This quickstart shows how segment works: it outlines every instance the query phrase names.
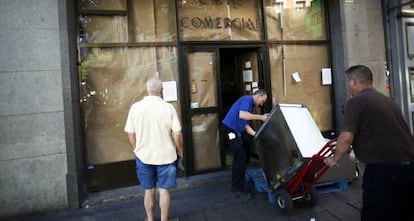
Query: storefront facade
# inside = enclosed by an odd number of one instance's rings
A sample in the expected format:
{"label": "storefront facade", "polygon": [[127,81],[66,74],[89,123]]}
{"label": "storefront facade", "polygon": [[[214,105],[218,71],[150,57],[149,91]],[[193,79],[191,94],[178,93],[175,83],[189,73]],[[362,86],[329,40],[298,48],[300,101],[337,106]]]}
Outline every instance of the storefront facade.
{"label": "storefront facade", "polygon": [[[276,103],[297,103],[307,106],[320,129],[326,136],[334,136],[340,126],[343,105],[348,97],[342,73],[348,65],[365,64],[371,67],[376,75],[374,85],[382,92],[391,96],[410,114],[411,102],[409,78],[410,52],[403,64],[395,62],[406,50],[396,39],[406,38],[411,22],[409,16],[404,19],[409,28],[405,30],[397,15],[403,3],[394,4],[384,0],[381,4],[374,0],[347,1],[307,0],[175,0],[50,1],[44,0],[40,5],[20,4],[10,1],[1,7],[5,32],[17,37],[14,42],[7,35],[0,38],[5,48],[2,52],[3,62],[1,75],[1,98],[3,102],[1,113],[2,126],[0,161],[1,201],[0,217],[71,207],[79,207],[88,193],[136,185],[134,156],[123,129],[129,107],[146,95],[145,82],[149,77],[156,76],[164,82],[164,98],[177,108],[183,127],[185,146],[185,177],[226,169],[231,162],[226,145],[218,132],[220,122],[230,106],[237,98],[261,87],[267,91],[270,98],[264,107],[254,111],[269,112]],[[398,45],[400,52],[391,51],[393,44]],[[383,22],[386,15],[396,23]],[[395,32],[402,35],[386,35]]]}
{"label": "storefront facade", "polygon": [[[80,80],[84,121],[88,190],[93,191],[127,185],[136,185],[134,156],[123,129],[128,109],[135,102],[145,96],[145,80],[153,76],[159,77],[165,84],[164,99],[174,104],[181,116],[185,142],[185,168],[188,175],[226,169],[226,148],[218,132],[220,122],[230,106],[239,96],[252,93],[255,89],[262,88],[268,90],[270,100],[261,111],[269,112],[276,102],[305,104],[309,108],[322,131],[329,132],[334,130],[332,107],[333,96],[330,63],[330,47],[325,0],[305,1],[262,1],[258,0],[208,1],[193,0],[181,1],[119,1],[79,1],[80,40],[79,45]],[[322,70],[327,72],[326,79],[322,79]],[[130,173],[126,176],[125,166]],[[118,179],[119,185],[112,182]]]}

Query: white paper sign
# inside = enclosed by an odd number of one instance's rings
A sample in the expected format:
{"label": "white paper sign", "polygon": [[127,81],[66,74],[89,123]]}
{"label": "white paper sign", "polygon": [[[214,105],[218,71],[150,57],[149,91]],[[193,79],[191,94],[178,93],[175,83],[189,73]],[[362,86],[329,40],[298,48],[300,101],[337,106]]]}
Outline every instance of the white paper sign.
{"label": "white paper sign", "polygon": [[194,108],[199,108],[199,103],[197,102],[192,102],[191,105],[192,110]]}
{"label": "white paper sign", "polygon": [[251,91],[251,85],[245,85],[245,91]]}
{"label": "white paper sign", "polygon": [[294,81],[294,82],[298,83],[301,82],[301,79],[298,72],[294,72],[293,74],[292,72],[292,77]]}
{"label": "white paper sign", "polygon": [[322,68],[322,85],[331,85],[332,83],[332,81],[331,68]]}
{"label": "white paper sign", "polygon": [[251,68],[251,63],[252,62],[248,61],[246,62],[245,63],[245,68],[247,69]]}
{"label": "white paper sign", "polygon": [[253,75],[252,70],[244,70],[243,73],[243,81],[246,82],[252,82],[253,80]]}
{"label": "white paper sign", "polygon": [[166,81],[168,82],[163,82],[163,100],[166,101],[177,101],[177,86],[176,81]]}

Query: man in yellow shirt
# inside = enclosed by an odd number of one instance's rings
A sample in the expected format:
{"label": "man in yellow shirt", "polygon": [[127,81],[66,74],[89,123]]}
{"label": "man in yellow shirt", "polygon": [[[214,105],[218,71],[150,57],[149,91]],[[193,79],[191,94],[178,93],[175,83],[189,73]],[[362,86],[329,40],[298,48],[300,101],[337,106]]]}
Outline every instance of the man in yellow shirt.
{"label": "man in yellow shirt", "polygon": [[176,166],[177,156],[183,159],[183,149],[182,145],[183,141],[180,122],[175,109],[173,105],[162,100],[162,83],[160,79],[151,78],[146,82],[148,95],[140,101],[133,104],[130,108],[124,131],[128,133],[129,140],[131,144],[136,157],[137,171],[137,175],[142,188],[145,189],[144,204],[148,221],[154,221],[155,192],[156,182],[158,182],[159,194],[160,199],[159,204],[161,212],[161,221],[167,221],[170,204],[170,189],[176,188]]}

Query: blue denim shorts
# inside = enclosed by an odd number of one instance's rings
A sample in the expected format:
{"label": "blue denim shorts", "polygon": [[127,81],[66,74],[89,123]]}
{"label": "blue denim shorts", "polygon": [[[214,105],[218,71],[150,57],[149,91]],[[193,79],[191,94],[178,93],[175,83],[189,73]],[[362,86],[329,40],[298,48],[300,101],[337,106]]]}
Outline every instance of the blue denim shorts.
{"label": "blue denim shorts", "polygon": [[176,187],[176,161],[170,164],[160,165],[153,165],[145,164],[140,160],[136,156],[136,161],[137,177],[139,181],[142,188],[145,189],[150,189],[155,188],[157,180],[158,182],[158,188],[165,189],[171,189]]}

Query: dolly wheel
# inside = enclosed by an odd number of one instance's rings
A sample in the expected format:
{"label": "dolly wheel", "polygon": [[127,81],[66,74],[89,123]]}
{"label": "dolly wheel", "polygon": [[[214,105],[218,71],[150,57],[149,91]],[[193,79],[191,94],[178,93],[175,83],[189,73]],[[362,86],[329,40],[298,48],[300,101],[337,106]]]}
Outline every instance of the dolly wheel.
{"label": "dolly wheel", "polygon": [[286,190],[282,189],[279,189],[275,191],[275,206],[284,214],[286,214],[292,211],[293,209],[293,201],[290,195]]}
{"label": "dolly wheel", "polygon": [[310,191],[306,194],[305,199],[307,203],[310,207],[312,207],[316,206],[319,202],[319,194],[315,188],[316,187],[312,187]]}

